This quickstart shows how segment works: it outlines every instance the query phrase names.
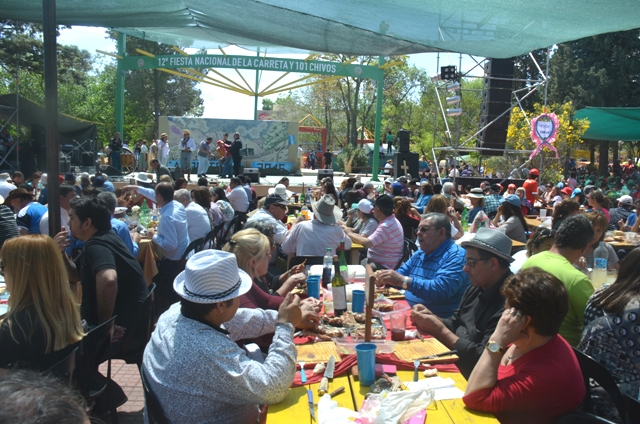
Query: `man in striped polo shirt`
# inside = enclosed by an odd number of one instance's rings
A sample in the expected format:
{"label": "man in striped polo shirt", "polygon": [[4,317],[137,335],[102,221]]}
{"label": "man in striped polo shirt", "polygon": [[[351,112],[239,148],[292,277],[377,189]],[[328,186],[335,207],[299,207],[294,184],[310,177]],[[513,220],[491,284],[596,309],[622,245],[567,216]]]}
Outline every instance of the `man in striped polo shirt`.
{"label": "man in striped polo shirt", "polygon": [[400,223],[395,217],[393,213],[394,206],[392,197],[386,195],[382,195],[376,200],[373,211],[373,215],[379,223],[377,229],[368,237],[355,233],[351,228],[344,230],[353,242],[361,244],[367,249],[367,258],[363,261],[363,265],[369,264],[373,270],[390,269],[395,269],[399,266],[399,262],[402,257],[404,245],[404,235],[402,227]]}

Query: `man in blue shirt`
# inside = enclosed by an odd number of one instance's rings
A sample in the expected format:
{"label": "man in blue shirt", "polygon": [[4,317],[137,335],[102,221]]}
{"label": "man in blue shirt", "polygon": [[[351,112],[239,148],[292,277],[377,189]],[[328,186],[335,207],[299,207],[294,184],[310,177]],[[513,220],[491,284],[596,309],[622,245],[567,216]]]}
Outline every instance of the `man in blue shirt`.
{"label": "man in blue shirt", "polygon": [[33,195],[23,188],[18,188],[11,191],[5,201],[5,205],[11,205],[16,215],[17,224],[21,235],[32,234],[40,234],[40,221],[42,217],[48,210],[45,206],[34,201]]}
{"label": "man in blue shirt", "polygon": [[158,264],[158,273],[154,278],[157,287],[158,299],[156,311],[158,315],[164,312],[171,304],[175,303],[178,299],[173,289],[173,280],[184,268],[184,264],[181,259],[190,242],[188,231],[186,213],[183,205],[173,199],[174,195],[173,186],[169,183],[160,183],[153,189],[135,186],[126,186],[126,190],[135,190],[158,205],[160,218],[156,233],[153,229],[148,229],[148,237],[162,250],[163,258]]}
{"label": "man in blue shirt", "polygon": [[134,233],[135,241],[133,238],[126,223],[114,217],[117,201],[115,194],[107,191],[103,191],[97,197],[105,202],[111,214],[111,230],[122,240],[129,251],[136,258],[138,254],[138,243],[141,237],[139,233]]}
{"label": "man in blue shirt", "polygon": [[460,303],[463,293],[470,284],[468,276],[463,270],[465,263],[465,250],[455,244],[451,238],[451,227],[449,219],[444,214],[436,213],[429,213],[424,215],[418,228],[417,241],[420,248],[415,254],[396,271],[388,270],[380,271],[375,278],[378,286],[390,285],[405,289],[405,298],[411,306],[418,304],[425,305],[434,314],[442,318],[446,318],[451,316]]}

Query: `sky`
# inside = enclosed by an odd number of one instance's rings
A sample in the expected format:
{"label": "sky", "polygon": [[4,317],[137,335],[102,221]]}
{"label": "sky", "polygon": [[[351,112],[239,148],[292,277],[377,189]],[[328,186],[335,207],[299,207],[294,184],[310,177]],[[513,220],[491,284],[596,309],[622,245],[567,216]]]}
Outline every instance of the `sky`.
{"label": "sky", "polygon": [[[203,118],[232,119],[254,119],[254,97],[245,95],[206,84],[199,83],[197,87],[201,90],[204,103]],[[62,29],[58,38],[58,43],[65,45],[75,45],[82,50],[86,50],[96,57],[96,66],[103,66],[108,63],[117,61],[116,59],[96,53],[96,49],[112,53],[116,52],[115,40],[108,39],[105,28],[75,26],[70,29]],[[438,64],[438,56],[435,52],[409,55],[409,62],[420,68],[425,69],[430,76],[436,75],[439,71]],[[440,66],[454,65],[459,66],[460,55],[456,53],[440,53]],[[283,74],[279,72],[261,72],[259,87],[265,88]],[[234,46],[230,46],[223,51],[230,55],[241,55],[254,56],[255,52],[248,51]],[[231,79],[245,85],[234,69],[218,69],[217,71]],[[476,61],[466,55],[462,55],[462,72],[467,72],[476,65]],[[238,70],[252,87],[255,83],[256,72],[248,70]],[[301,74],[289,74],[279,81],[278,85],[300,78]],[[276,57],[305,59],[305,55],[280,55]],[[482,75],[482,67],[475,67],[471,75]],[[273,101],[277,100],[278,94],[266,96]],[[209,54],[220,54],[220,50],[210,50]],[[258,109],[261,109],[262,98],[258,98]],[[195,50],[186,49],[186,53],[195,53]],[[218,78],[215,74],[209,75]],[[476,58],[478,62],[482,59]]]}

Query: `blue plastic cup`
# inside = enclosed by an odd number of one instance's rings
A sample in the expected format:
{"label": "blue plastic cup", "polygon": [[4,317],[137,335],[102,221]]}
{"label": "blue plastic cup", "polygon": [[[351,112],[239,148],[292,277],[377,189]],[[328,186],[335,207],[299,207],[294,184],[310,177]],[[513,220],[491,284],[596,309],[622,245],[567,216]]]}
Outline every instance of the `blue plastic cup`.
{"label": "blue plastic cup", "polygon": [[311,277],[307,279],[307,292],[309,297],[312,297],[318,299],[320,298],[320,279],[312,278]]}
{"label": "blue plastic cup", "polygon": [[362,313],[364,310],[365,294],[364,290],[353,290],[352,293],[352,312],[357,313]]}
{"label": "blue plastic cup", "polygon": [[361,386],[365,386],[367,387],[371,385],[375,382],[375,355],[377,346],[372,343],[362,343],[355,346],[356,351],[359,380]]}

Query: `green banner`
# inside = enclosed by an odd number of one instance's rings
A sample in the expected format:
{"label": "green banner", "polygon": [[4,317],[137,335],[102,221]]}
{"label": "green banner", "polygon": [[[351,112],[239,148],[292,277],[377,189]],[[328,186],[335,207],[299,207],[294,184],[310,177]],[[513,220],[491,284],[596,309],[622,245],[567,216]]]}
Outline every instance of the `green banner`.
{"label": "green banner", "polygon": [[356,77],[373,79],[378,77],[379,67],[354,64],[345,64],[334,62],[282,58],[214,55],[192,55],[188,56],[176,55],[168,55],[164,56],[157,56],[153,58],[145,56],[128,56],[120,60],[124,69],[129,70],[164,68],[170,69],[183,68],[229,68],[272,71],[302,73],[308,73],[328,75]]}

